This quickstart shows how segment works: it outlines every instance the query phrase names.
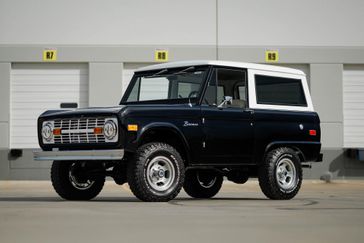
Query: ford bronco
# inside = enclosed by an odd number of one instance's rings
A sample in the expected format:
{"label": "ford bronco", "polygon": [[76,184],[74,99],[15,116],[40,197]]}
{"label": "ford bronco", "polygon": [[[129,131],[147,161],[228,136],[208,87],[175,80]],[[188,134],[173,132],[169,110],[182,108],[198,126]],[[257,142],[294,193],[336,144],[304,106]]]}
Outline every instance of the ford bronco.
{"label": "ford bronco", "polygon": [[62,198],[70,200],[88,200],[97,196],[102,189],[107,176],[112,177],[117,184],[128,183],[135,196],[144,201],[168,201],[176,197],[183,186],[187,194],[195,198],[211,198],[219,192],[224,179],[243,185],[249,178],[257,177],[262,191],[269,199],[291,199],[299,192],[302,180],[302,167],[310,167],[311,163],[322,161],[320,137],[320,122],[318,114],[314,111],[305,74],[298,70],[276,66],[220,61],[191,61],[159,64],[142,68],[136,71],[118,106],[107,108],[93,108],[70,110],[53,110],[44,112],[38,119],[38,135],[41,151],[34,151],[35,160],[52,160],[51,179],[54,189]]}

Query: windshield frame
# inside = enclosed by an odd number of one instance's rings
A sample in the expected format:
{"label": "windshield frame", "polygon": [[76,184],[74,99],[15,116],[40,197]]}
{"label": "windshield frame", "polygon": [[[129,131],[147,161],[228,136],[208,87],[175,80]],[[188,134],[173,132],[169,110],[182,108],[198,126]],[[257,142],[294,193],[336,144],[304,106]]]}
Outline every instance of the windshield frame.
{"label": "windshield frame", "polygon": [[[206,80],[208,79],[211,69],[210,65],[195,65],[190,66],[184,66],[171,68],[167,69],[167,74],[176,73],[187,69],[191,67],[198,69],[204,69],[204,74],[202,78],[200,87],[197,96],[192,98],[188,98],[166,99],[144,100],[140,101],[127,101],[139,77],[153,76],[166,69],[158,69],[149,71],[139,72],[135,72],[126,90],[123,95],[119,105],[138,104],[187,104],[185,103],[197,104],[200,102],[205,88]],[[161,76],[165,76],[166,74],[164,71],[161,75],[156,75],[156,77]]]}

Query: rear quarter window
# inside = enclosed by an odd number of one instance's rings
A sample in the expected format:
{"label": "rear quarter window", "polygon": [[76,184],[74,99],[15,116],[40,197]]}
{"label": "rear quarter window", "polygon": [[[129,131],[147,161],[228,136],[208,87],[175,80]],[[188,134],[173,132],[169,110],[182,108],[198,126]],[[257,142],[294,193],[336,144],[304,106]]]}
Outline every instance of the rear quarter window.
{"label": "rear quarter window", "polygon": [[257,104],[277,105],[296,106],[307,106],[307,103],[302,85],[301,79],[286,78],[262,75],[255,74],[255,78],[256,94],[257,100]]}

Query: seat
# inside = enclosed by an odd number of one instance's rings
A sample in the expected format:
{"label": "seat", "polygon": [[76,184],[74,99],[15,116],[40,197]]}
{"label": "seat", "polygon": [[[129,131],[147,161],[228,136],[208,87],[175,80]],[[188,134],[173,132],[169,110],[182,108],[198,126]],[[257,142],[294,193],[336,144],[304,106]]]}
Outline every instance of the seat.
{"label": "seat", "polygon": [[246,102],[245,100],[237,99],[233,99],[231,103],[231,105],[229,105],[230,107],[245,108],[246,106]]}

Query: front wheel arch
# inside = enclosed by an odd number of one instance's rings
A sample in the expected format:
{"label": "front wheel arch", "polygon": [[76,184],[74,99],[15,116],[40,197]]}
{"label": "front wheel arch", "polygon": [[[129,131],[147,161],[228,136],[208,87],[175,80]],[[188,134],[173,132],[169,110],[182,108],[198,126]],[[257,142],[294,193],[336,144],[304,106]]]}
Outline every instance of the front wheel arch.
{"label": "front wheel arch", "polygon": [[179,152],[182,157],[184,161],[185,165],[188,165],[191,159],[190,155],[190,151],[188,143],[181,131],[176,127],[171,124],[151,124],[143,129],[137,139],[138,148],[139,147],[145,144],[153,142],[159,142],[168,144],[175,148]]}

